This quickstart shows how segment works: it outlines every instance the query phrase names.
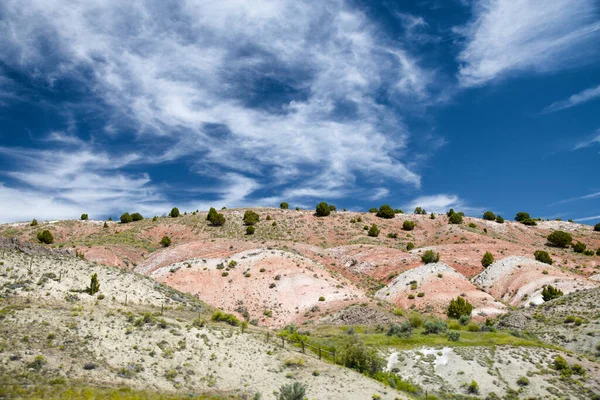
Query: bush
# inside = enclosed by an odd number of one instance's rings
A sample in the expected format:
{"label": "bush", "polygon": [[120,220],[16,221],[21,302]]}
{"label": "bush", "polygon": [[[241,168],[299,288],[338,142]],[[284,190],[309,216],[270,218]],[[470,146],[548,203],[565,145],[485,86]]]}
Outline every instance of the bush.
{"label": "bush", "polygon": [[477,226],[475,223],[471,222],[472,223],[469,223],[468,227],[469,225],[469,227],[474,229],[478,227]]}
{"label": "bush", "polygon": [[537,222],[533,219],[526,219],[520,222],[523,224],[529,226],[536,226],[537,224]]}
{"label": "bush", "polygon": [[127,213],[122,214],[120,218],[121,223],[125,224],[133,221],[132,217],[129,213],[125,212]]}
{"label": "bush", "polygon": [[458,332],[449,332],[448,335],[448,340],[454,342],[458,342],[460,339],[460,333]]}
{"label": "bush", "polygon": [[381,206],[380,207],[376,215],[378,217],[388,219],[394,218],[395,214],[393,209],[392,209],[389,205],[385,204]]}
{"label": "bush", "polygon": [[30,224],[30,226],[36,226],[38,225],[38,221],[35,219],[33,219]]}
{"label": "bush", "polygon": [[325,297],[324,296],[320,296],[318,300],[318,301],[323,302],[325,301]]}
{"label": "bush", "polygon": [[260,219],[259,214],[251,210],[247,210],[244,214],[243,219],[244,224],[247,225],[253,225],[259,222]]}
{"label": "bush", "polygon": [[586,244],[583,243],[579,241],[578,242],[572,245],[574,252],[579,253],[583,253],[586,249]]}
{"label": "bush", "polygon": [[413,249],[414,249],[415,245],[413,244],[415,243],[409,242],[406,247],[407,251],[409,251]]}
{"label": "bush", "polygon": [[446,332],[447,328],[447,326],[446,322],[439,320],[429,320],[424,323],[424,333],[427,334],[437,334],[441,333]]}
{"label": "bush", "polygon": [[88,214],[85,214],[85,213],[81,215],[80,219],[83,220],[88,220]]}
{"label": "bush", "polygon": [[536,260],[547,264],[552,265],[553,262],[549,254],[545,251],[541,250],[537,250],[534,254]]}
{"label": "bush", "polygon": [[37,234],[37,239],[41,242],[46,244],[50,244],[54,242],[54,238],[52,234],[49,230],[42,230],[44,231],[39,231]]}
{"label": "bush", "polygon": [[432,250],[427,250],[421,257],[422,262],[426,264],[431,263],[435,263],[439,261],[440,257],[439,253],[436,253]]}
{"label": "bush", "polygon": [[284,384],[280,386],[279,391],[276,395],[277,400],[304,400],[305,396],[306,387],[301,383],[297,382],[294,382],[289,384]]}
{"label": "bush", "polygon": [[472,380],[471,384],[468,385],[467,388],[468,393],[473,394],[478,394],[479,392],[479,387],[478,383],[474,380]]}
{"label": "bush", "polygon": [[496,218],[495,214],[491,211],[486,211],[483,215],[483,219],[486,220],[490,221],[494,221]]}
{"label": "bush", "polygon": [[368,211],[371,213],[377,213],[379,210],[377,208],[373,207],[371,209],[370,207]]}
{"label": "bush", "polygon": [[426,210],[421,207],[416,207],[414,211],[414,214],[424,215],[427,214]]}
{"label": "bush", "polygon": [[142,215],[139,213],[134,213],[132,214],[131,215],[132,221],[140,221],[144,219]]}
{"label": "bush", "polygon": [[404,214],[403,210],[401,209],[394,209],[394,213],[397,214]]}
{"label": "bush", "polygon": [[596,255],[600,256],[600,248],[598,248],[596,252]]}
{"label": "bush", "polygon": [[212,223],[213,219],[216,218],[217,212],[215,208],[211,207],[209,210],[208,214],[206,219]]}
{"label": "bush", "polygon": [[518,212],[515,217],[515,221],[520,222],[530,219],[531,219],[530,214],[526,212]]}
{"label": "bush", "polygon": [[397,233],[388,233],[387,236],[388,238],[397,239],[398,235]]}
{"label": "bush", "polygon": [[452,224],[461,224],[463,221],[462,215],[458,213],[452,213],[449,218],[449,223]]}
{"label": "bush", "polygon": [[336,211],[337,211],[337,207],[335,205],[329,204],[329,208],[331,212]]}
{"label": "bush", "polygon": [[379,235],[380,231],[376,224],[372,224],[372,225],[368,231],[368,236],[375,237],[376,237]]}
{"label": "bush", "polygon": [[389,329],[387,333],[387,336],[397,336],[405,338],[409,338],[411,336],[413,328],[412,324],[408,321],[405,321],[400,324],[391,324]]}
{"label": "bush", "polygon": [[502,216],[498,215],[496,217],[496,222],[499,223],[504,223],[504,220]]}
{"label": "bush", "polygon": [[430,219],[436,219],[436,217],[434,213],[432,212],[430,215]]}
{"label": "bush", "polygon": [[316,212],[317,216],[321,217],[330,215],[331,210],[330,209],[329,205],[325,202],[320,202],[316,207]]}
{"label": "bush", "polygon": [[558,247],[564,248],[569,246],[570,245],[572,241],[572,237],[569,233],[562,231],[553,231],[547,238],[548,242],[552,245]]}
{"label": "bush", "polygon": [[215,311],[211,317],[211,320],[217,322],[225,322],[230,325],[234,326],[238,326],[240,322],[234,315],[221,312],[222,311]]}
{"label": "bush", "polygon": [[594,231],[599,232],[600,232],[600,223],[597,223],[594,227]]}
{"label": "bush", "polygon": [[414,221],[408,220],[407,220],[403,222],[403,230],[410,231],[412,231],[416,225]]}
{"label": "bush", "polygon": [[569,369],[567,361],[562,357],[560,356],[556,356],[553,362],[553,367],[554,365],[555,369],[560,371]]}
{"label": "bush", "polygon": [[249,235],[253,235],[255,232],[255,227],[253,226],[248,226],[246,229],[246,234]]}
{"label": "bush", "polygon": [[165,236],[161,239],[160,244],[160,245],[164,247],[168,247],[172,244],[172,240],[167,236]]}
{"label": "bush", "polygon": [[528,386],[529,384],[529,379],[527,377],[523,376],[520,376],[517,381],[517,385],[522,386],[520,387]]}
{"label": "bush", "polygon": [[483,267],[486,268],[493,263],[494,263],[494,258],[492,254],[492,253],[486,251],[481,261]]}
{"label": "bush", "polygon": [[215,209],[211,207],[209,211],[207,216],[207,220],[214,226],[223,226],[226,220],[223,214],[219,213]]}
{"label": "bush", "polygon": [[97,275],[98,274],[94,273],[91,278],[90,285],[89,289],[88,287],[88,292],[90,295],[94,295],[95,293],[99,292],[100,285],[98,279]]}
{"label": "bush", "polygon": [[385,363],[384,359],[379,354],[378,350],[372,347],[368,347],[351,336],[339,353],[339,359],[341,364],[348,368],[354,369],[361,373],[372,375],[383,370]]}
{"label": "bush", "polygon": [[450,318],[458,319],[462,316],[468,316],[470,317],[472,313],[473,307],[469,302],[459,295],[456,299],[452,299],[449,304],[447,312],[447,316]]}
{"label": "bush", "polygon": [[33,361],[26,364],[27,369],[32,369],[38,373],[47,362],[46,360],[43,356],[39,355],[35,357]]}
{"label": "bush", "polygon": [[563,296],[563,292],[560,290],[550,285],[546,286],[544,286],[542,292],[542,297],[545,302]]}
{"label": "bush", "polygon": [[589,249],[590,250],[586,250],[582,253],[587,256],[592,256],[596,253],[593,250]]}
{"label": "bush", "polygon": [[177,207],[173,207],[169,214],[170,217],[175,218],[180,216],[180,212],[178,208]]}
{"label": "bush", "polygon": [[289,208],[289,204],[287,202],[284,202],[280,203],[280,208],[283,209],[287,209]]}

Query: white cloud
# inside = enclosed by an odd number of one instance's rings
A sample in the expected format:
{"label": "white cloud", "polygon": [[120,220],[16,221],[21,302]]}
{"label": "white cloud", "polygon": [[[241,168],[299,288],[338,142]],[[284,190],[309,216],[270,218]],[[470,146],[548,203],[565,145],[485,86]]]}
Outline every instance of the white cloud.
{"label": "white cloud", "polygon": [[573,221],[587,221],[596,220],[600,221],[600,215],[598,215],[594,216],[588,217],[576,219]]}
{"label": "white cloud", "polygon": [[573,150],[577,150],[595,145],[596,144],[600,144],[600,129],[596,131],[596,132],[591,138],[587,139],[576,144]]}
{"label": "white cloud", "polygon": [[386,188],[383,187],[379,188],[375,188],[373,194],[368,198],[371,200],[378,200],[387,197],[390,193],[390,191]]}
{"label": "white cloud", "polygon": [[457,28],[457,32],[466,38],[466,44],[458,58],[460,64],[459,79],[462,86],[477,86],[510,73],[526,71],[537,71],[546,72],[565,68],[589,61],[591,53],[599,50],[596,46],[600,31],[597,4],[594,0],[557,0],[549,1],[527,0],[479,0],[474,6],[474,19],[467,27]]}
{"label": "white cloud", "polygon": [[573,107],[582,104],[600,97],[600,84],[598,86],[586,89],[578,93],[571,96],[567,99],[553,103],[544,109],[542,113],[549,113]]}
{"label": "white cloud", "polygon": [[[381,39],[381,34],[365,15],[342,0],[318,2],[283,0],[261,2],[260,6],[246,1],[207,2],[190,0],[171,3],[124,2],[116,0],[99,2],[75,1],[66,5],[60,0],[32,0],[25,8],[18,0],[5,0],[0,7],[4,18],[0,33],[3,37],[0,60],[12,67],[40,75],[50,82],[76,76],[111,107],[105,133],[114,138],[123,126],[136,128],[139,141],[159,144],[162,152],[140,153],[141,161],[158,162],[194,157],[194,171],[204,175],[232,171],[239,177],[250,176],[256,187],[275,186],[290,196],[306,197],[346,193],[355,189],[358,174],[366,179],[385,177],[390,184],[420,187],[420,175],[408,165],[405,156],[410,133],[394,109],[378,102],[382,87],[391,91],[392,102],[409,99],[412,105],[428,102],[434,73],[419,66],[419,62],[397,43]],[[288,96],[260,91],[272,83],[281,84]],[[69,137],[54,134],[52,139],[68,141]],[[234,188],[240,182],[224,180]],[[233,206],[244,200],[231,198]],[[294,187],[286,191],[284,186],[292,182]]]}
{"label": "white cloud", "polygon": [[438,194],[436,195],[422,196],[415,199],[403,206],[404,211],[410,213],[417,207],[422,207],[428,212],[441,213],[445,213],[451,208],[458,212],[461,211],[466,214],[473,215],[478,214],[483,212],[483,208],[470,206],[458,196],[453,194]]}
{"label": "white cloud", "polygon": [[591,199],[598,198],[600,197],[600,192],[594,192],[596,193],[591,193],[586,195],[565,199],[548,205],[551,206],[558,205],[571,202],[583,200],[587,200]]}

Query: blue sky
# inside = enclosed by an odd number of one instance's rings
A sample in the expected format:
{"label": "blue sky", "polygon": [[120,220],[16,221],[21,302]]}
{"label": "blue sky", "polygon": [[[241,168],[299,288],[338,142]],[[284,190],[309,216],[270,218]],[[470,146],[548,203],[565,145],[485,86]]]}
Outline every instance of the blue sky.
{"label": "blue sky", "polygon": [[451,207],[478,216],[488,208],[511,219],[517,211],[529,211],[534,217],[572,219],[587,223],[600,222],[600,3],[596,0],[368,1],[364,0],[152,1],[148,2],[31,0],[25,8],[19,0],[4,0],[0,8],[0,222],[77,217],[84,212],[97,219],[137,210],[145,215],[162,215],[174,205],[185,211],[211,207],[276,206],[282,201],[310,209],[321,199],[355,211],[386,203],[409,211],[418,205],[439,213]]}

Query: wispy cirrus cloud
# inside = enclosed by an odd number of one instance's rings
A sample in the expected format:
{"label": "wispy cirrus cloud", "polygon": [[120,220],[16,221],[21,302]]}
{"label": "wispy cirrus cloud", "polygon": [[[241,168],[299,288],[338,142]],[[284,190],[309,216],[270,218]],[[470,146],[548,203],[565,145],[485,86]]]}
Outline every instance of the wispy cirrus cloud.
{"label": "wispy cirrus cloud", "polygon": [[549,204],[549,206],[554,206],[577,201],[593,199],[598,198],[600,198],[600,192],[593,192],[595,193],[590,193],[586,195],[574,197],[569,198],[562,200]]}
{"label": "wispy cirrus cloud", "polygon": [[600,98],[600,84],[599,86],[592,87],[575,94],[564,100],[553,103],[544,109],[541,113],[550,113],[562,110],[586,103],[595,99]]}
{"label": "wispy cirrus cloud", "polygon": [[574,146],[573,150],[580,150],[580,149],[592,146],[596,144],[600,144],[600,129],[599,129],[591,136],[586,139],[579,142]]}
{"label": "wispy cirrus cloud", "polygon": [[591,56],[596,56],[598,47],[590,44],[597,43],[600,33],[598,5],[594,0],[557,0],[549,2],[530,0],[479,0],[473,4],[474,18],[467,26],[456,28],[456,32],[465,37],[465,44],[457,59],[461,64],[458,75],[461,85],[468,87],[481,85],[509,74],[526,71],[547,72],[566,68],[588,62]]}
{"label": "wispy cirrus cloud", "polygon": [[595,215],[597,216],[593,216],[581,218],[576,219],[574,220],[580,222],[597,220],[600,221],[600,215]]}
{"label": "wispy cirrus cloud", "polygon": [[[318,197],[331,197],[357,189],[358,176],[379,187],[387,182],[417,188],[421,185],[419,172],[405,160],[411,133],[393,104],[426,105],[430,100],[436,72],[424,68],[401,44],[386,37],[363,13],[342,0],[318,2],[280,0],[261,3],[260,7],[245,1],[210,2],[185,0],[167,3],[107,1],[99,3],[79,1],[66,5],[60,1],[34,0],[25,9],[20,1],[6,0],[0,5],[2,44],[0,60],[10,67],[51,81],[75,80],[86,86],[106,107],[106,134],[112,138],[134,129],[137,139],[153,151],[139,149],[140,163],[186,159],[198,175],[207,176],[225,172],[252,181],[245,195],[258,196],[263,188],[276,189],[298,201]],[[53,140],[74,141],[74,136],[54,134]]]}

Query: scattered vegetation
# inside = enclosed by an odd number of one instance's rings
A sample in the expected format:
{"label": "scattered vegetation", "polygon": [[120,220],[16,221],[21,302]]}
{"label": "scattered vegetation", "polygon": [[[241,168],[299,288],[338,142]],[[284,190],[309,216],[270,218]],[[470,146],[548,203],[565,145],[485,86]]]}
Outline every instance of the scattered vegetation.
{"label": "scattered vegetation", "polygon": [[449,223],[452,224],[462,224],[463,220],[463,218],[461,214],[457,213],[452,213],[449,217]]}
{"label": "scattered vegetation", "polygon": [[483,214],[483,218],[484,220],[493,221],[496,219],[496,215],[491,211],[487,211]]}
{"label": "scattered vegetation", "polygon": [[389,205],[385,204],[381,206],[376,214],[376,216],[381,218],[390,219],[394,218],[395,214],[393,209],[392,209]]}
{"label": "scattered vegetation", "polygon": [[534,254],[536,260],[541,262],[544,263],[551,265],[553,264],[553,261],[550,256],[548,252],[541,250],[537,250]]}
{"label": "scattered vegetation", "polygon": [[473,306],[466,300],[463,297],[459,296],[455,299],[451,300],[447,310],[447,315],[449,318],[458,319],[462,317],[462,316],[466,316],[470,317],[473,309]]}
{"label": "scattered vegetation", "polygon": [[543,287],[542,293],[542,297],[545,302],[563,296],[563,292],[560,290],[550,285],[548,285]]}
{"label": "scattered vegetation", "polygon": [[95,294],[99,292],[100,288],[100,284],[96,273],[94,273],[91,278],[90,285],[89,290],[88,288],[88,293],[93,296]]}
{"label": "scattered vegetation", "polygon": [[572,237],[569,233],[562,231],[553,231],[547,238],[548,242],[552,245],[557,247],[564,248],[568,247],[572,242]]}
{"label": "scattered vegetation", "polygon": [[239,326],[240,322],[234,315],[221,312],[222,311],[216,311],[211,315],[211,320],[217,322],[224,322],[230,325],[235,326]]}
{"label": "scattered vegetation", "polygon": [[163,236],[163,237],[160,242],[160,245],[164,247],[168,247],[171,246],[172,242],[172,240],[167,236]]}
{"label": "scattered vegetation", "polygon": [[329,216],[331,211],[330,206],[325,202],[320,202],[316,207],[316,215],[319,217]]}
{"label": "scattered vegetation", "polygon": [[84,213],[83,215],[82,213],[80,219],[86,221],[84,220],[88,220],[88,214]]}
{"label": "scattered vegetation", "polygon": [[494,256],[490,252],[486,251],[481,261],[482,266],[485,268],[486,268],[496,261],[494,260]]}
{"label": "scattered vegetation", "polygon": [[37,239],[42,243],[48,244],[52,244],[54,242],[54,238],[52,234],[49,230],[42,230],[37,233]]}
{"label": "scattered vegetation", "polygon": [[416,225],[414,221],[409,220],[405,220],[403,223],[403,230],[410,231],[412,231]]}
{"label": "scattered vegetation", "polygon": [[431,263],[435,263],[439,261],[440,257],[439,253],[437,253],[432,250],[427,250],[421,257],[422,262],[426,264]]}
{"label": "scattered vegetation", "polygon": [[244,214],[243,219],[244,224],[250,226],[254,225],[259,222],[260,218],[259,214],[251,210],[247,210]]}
{"label": "scattered vegetation", "polygon": [[287,209],[289,208],[289,204],[287,202],[284,202],[280,203],[280,208],[283,209]]}
{"label": "scattered vegetation", "polygon": [[372,224],[368,231],[368,236],[372,237],[376,237],[379,235],[380,231],[380,230],[376,224]]}
{"label": "scattered vegetation", "polygon": [[170,212],[169,215],[171,218],[176,218],[180,216],[180,212],[178,208],[177,207],[173,207]]}

